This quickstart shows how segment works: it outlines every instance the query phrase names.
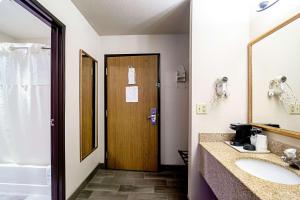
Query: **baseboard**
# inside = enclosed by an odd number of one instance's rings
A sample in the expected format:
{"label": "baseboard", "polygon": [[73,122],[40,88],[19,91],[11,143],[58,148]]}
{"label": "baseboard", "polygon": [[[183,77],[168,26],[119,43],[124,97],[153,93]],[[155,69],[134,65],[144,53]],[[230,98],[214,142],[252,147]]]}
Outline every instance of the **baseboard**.
{"label": "baseboard", "polygon": [[172,170],[170,171],[177,170],[175,171],[182,170],[187,170],[187,166],[183,165],[160,165],[160,170]]}
{"label": "baseboard", "polygon": [[95,168],[88,176],[73,193],[68,199],[69,200],[75,200],[79,194],[81,190],[85,188],[85,187],[88,183],[95,175],[96,174],[98,169],[104,169],[104,165],[105,166],[103,163],[99,163]]}
{"label": "baseboard", "polygon": [[105,164],[104,163],[100,163],[98,166],[99,169],[105,169]]}

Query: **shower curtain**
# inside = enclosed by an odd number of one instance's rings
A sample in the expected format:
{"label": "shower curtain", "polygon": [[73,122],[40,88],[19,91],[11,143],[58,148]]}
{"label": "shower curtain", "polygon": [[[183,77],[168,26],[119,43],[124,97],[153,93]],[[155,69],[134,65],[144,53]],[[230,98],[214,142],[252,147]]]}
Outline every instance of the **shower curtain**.
{"label": "shower curtain", "polygon": [[51,98],[50,89],[51,72],[50,59],[50,51],[42,48],[43,44],[27,44],[5,43],[0,43],[0,163],[12,163],[26,165],[49,165],[51,156],[50,127],[50,102]]}

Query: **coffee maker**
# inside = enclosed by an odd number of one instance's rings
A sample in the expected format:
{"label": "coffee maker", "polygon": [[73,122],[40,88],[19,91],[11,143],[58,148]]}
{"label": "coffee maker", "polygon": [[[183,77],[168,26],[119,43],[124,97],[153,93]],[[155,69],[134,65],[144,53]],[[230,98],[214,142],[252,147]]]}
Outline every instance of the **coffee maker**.
{"label": "coffee maker", "polygon": [[232,124],[231,123],[230,128],[236,131],[236,134],[232,141],[230,143],[231,145],[236,146],[244,146],[246,144],[251,144],[250,139],[252,132],[252,125],[248,124],[242,124],[238,123],[236,124]]}

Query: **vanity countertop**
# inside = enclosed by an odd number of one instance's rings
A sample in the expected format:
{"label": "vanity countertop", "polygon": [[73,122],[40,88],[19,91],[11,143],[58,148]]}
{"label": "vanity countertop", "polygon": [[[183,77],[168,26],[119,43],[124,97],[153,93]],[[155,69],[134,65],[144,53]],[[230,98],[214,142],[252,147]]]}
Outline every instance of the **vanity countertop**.
{"label": "vanity countertop", "polygon": [[271,200],[296,199],[300,199],[300,185],[287,185],[270,182],[256,177],[249,174],[238,167],[235,163],[236,160],[244,158],[249,158],[258,159],[271,162],[287,168],[294,172],[300,176],[300,170],[296,170],[292,169],[285,163],[280,159],[280,157],[272,153],[268,154],[261,154],[241,153],[232,148],[223,142],[200,142],[201,147],[203,148],[217,160],[226,169],[245,186],[260,199],[268,200],[273,199]]}

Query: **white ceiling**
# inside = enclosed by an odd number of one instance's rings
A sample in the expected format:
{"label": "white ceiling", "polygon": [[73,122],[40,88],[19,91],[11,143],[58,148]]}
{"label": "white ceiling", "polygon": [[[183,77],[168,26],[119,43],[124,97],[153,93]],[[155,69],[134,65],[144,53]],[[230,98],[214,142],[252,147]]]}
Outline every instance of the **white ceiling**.
{"label": "white ceiling", "polygon": [[187,33],[189,30],[189,0],[72,0],[75,5],[98,33],[100,35],[129,35],[152,34],[172,34]]}
{"label": "white ceiling", "polygon": [[47,38],[51,37],[51,29],[45,24],[22,7],[13,1],[11,0],[2,0],[0,3],[0,32],[1,32],[15,39],[20,40],[38,38]]}

